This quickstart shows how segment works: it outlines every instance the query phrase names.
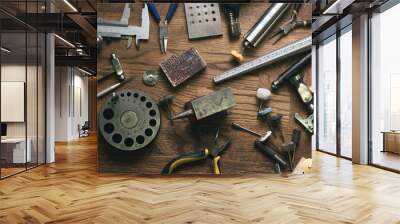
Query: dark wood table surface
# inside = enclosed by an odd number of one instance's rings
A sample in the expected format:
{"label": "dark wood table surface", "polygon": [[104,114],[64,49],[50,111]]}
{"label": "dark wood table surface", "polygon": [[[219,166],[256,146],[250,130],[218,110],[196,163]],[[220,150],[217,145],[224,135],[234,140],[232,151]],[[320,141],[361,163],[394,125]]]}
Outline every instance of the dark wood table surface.
{"label": "dark wood table surface", "polygon": [[[172,107],[174,112],[181,112],[185,103],[195,98],[225,87],[231,87],[235,95],[237,105],[229,111],[227,117],[219,123],[221,140],[231,138],[234,142],[223,155],[220,161],[222,173],[232,175],[255,173],[274,173],[273,164],[268,158],[254,148],[255,137],[244,132],[231,129],[231,123],[236,122],[261,133],[265,133],[269,129],[265,122],[256,118],[259,105],[255,95],[257,88],[264,87],[270,89],[271,82],[300,57],[294,57],[276,64],[245,75],[239,78],[215,85],[212,80],[214,76],[226,70],[237,66],[231,62],[230,50],[240,50],[243,39],[235,40],[229,40],[226,19],[221,9],[222,30],[223,36],[189,41],[184,10],[184,5],[180,3],[174,16],[169,25],[169,31],[168,50],[167,54],[161,54],[159,46],[158,27],[152,18],[150,24],[150,39],[140,43],[140,51],[134,46],[130,49],[126,49],[126,40],[114,41],[104,46],[98,57],[98,75],[111,70],[110,57],[111,52],[117,54],[128,77],[133,77],[132,81],[119,89],[135,88],[146,92],[157,101],[162,95],[172,94],[176,95]],[[136,175],[159,174],[164,165],[178,153],[201,150],[206,146],[210,146],[216,127],[203,127],[199,130],[191,125],[187,119],[176,121],[172,125],[168,122],[166,113],[162,111],[162,121],[160,131],[156,139],[151,145],[137,153],[121,153],[109,147],[99,135],[98,168],[99,172],[118,172],[131,173]],[[174,54],[178,55],[192,47],[196,48],[207,63],[207,68],[177,88],[173,89],[162,73],[159,81],[155,87],[150,87],[143,84],[143,74],[145,70],[159,69],[159,63]],[[287,142],[290,138],[293,127],[302,129],[301,142],[296,152],[296,162],[302,157],[311,158],[311,137],[294,119],[294,113],[298,112],[304,116],[307,115],[305,107],[301,102],[298,95],[291,86],[285,85],[280,90],[273,94],[266,105],[273,107],[273,112],[282,114],[282,129]],[[299,28],[273,46],[271,40],[264,39],[257,48],[250,52],[244,59],[248,61],[296,40],[311,35],[310,28]],[[247,32],[263,13],[269,5],[268,3],[251,3],[242,5],[240,13],[240,22],[242,35]],[[98,4],[98,16],[109,19],[118,20],[122,14],[123,4],[114,3],[112,4]],[[206,161],[185,166],[177,170],[176,174],[212,174],[211,163],[211,158]],[[131,21],[132,25],[140,25],[140,4],[135,2]],[[304,4],[300,11],[299,19],[311,19],[311,4]],[[98,84],[98,91],[114,83],[114,79],[108,79]],[[163,18],[169,5],[157,3],[157,7]],[[311,65],[305,71],[305,82],[311,86]],[[279,137],[271,139],[277,146],[282,144]],[[98,100],[98,111],[105,99]],[[281,22],[285,21],[290,17],[288,13]]]}

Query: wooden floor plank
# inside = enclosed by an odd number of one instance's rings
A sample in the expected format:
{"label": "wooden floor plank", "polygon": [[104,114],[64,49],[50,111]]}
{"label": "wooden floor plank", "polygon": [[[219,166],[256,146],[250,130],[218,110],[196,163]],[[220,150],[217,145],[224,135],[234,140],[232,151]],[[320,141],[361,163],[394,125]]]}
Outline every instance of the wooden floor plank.
{"label": "wooden floor plank", "polygon": [[354,165],[349,161],[314,151],[312,172],[285,177],[273,175],[261,175],[246,177],[173,177],[169,178],[133,177],[126,175],[98,174],[96,168],[96,137],[91,137],[66,144],[57,144],[56,151],[57,163],[46,165],[0,181],[0,223],[292,223],[400,223],[400,179],[398,174],[367,166]]}

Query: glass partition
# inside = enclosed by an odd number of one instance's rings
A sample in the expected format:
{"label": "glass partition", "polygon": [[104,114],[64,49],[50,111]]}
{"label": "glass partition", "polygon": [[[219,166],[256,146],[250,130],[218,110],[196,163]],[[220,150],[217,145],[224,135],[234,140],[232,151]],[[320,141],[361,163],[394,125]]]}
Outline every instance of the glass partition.
{"label": "glass partition", "polygon": [[370,128],[371,147],[370,156],[371,163],[375,165],[395,170],[400,171],[400,102],[399,98],[400,92],[400,64],[398,58],[398,52],[400,52],[400,46],[399,44],[400,34],[396,28],[400,19],[400,3],[379,14],[374,14],[371,20],[371,76],[370,119],[371,123]]}
{"label": "glass partition", "polygon": [[18,20],[17,18],[26,15],[25,12],[32,13],[39,13],[43,12],[44,1],[0,1],[0,45],[1,49],[0,64],[0,88],[1,92],[0,103],[1,138],[0,151],[0,177],[1,179],[37,166],[45,162],[45,70],[45,63],[46,55],[45,48],[46,40],[44,34],[32,27]]}
{"label": "glass partition", "polygon": [[317,149],[323,151],[335,154],[337,149],[336,138],[337,129],[336,124],[336,97],[337,93],[336,86],[337,69],[336,62],[336,34],[319,45],[317,54],[318,72],[317,82],[318,94],[318,106],[317,111],[318,115],[317,128],[318,131],[317,136]]}

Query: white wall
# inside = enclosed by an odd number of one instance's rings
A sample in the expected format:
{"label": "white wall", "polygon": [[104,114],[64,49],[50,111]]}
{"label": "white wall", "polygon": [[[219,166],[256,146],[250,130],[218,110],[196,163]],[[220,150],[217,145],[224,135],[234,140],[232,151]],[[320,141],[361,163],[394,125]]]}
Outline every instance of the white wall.
{"label": "white wall", "polygon": [[[56,81],[55,82],[55,123],[56,127],[55,138],[56,141],[67,141],[79,138],[78,125],[83,125],[88,119],[88,78],[77,69],[70,67],[56,67],[55,76]],[[82,108],[78,108],[80,104]]]}

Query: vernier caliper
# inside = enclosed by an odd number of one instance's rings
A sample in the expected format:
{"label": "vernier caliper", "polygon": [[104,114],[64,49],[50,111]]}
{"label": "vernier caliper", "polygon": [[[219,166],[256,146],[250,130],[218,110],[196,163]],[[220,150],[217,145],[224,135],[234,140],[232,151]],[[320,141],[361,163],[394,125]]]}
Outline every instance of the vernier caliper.
{"label": "vernier caliper", "polygon": [[98,36],[109,38],[128,38],[128,43],[127,48],[131,47],[134,35],[136,38],[136,47],[139,48],[139,40],[149,40],[149,15],[146,3],[142,9],[141,18],[141,26],[129,26],[129,22],[131,7],[131,3],[126,3],[124,9],[121,19],[118,21],[111,21],[100,18],[98,19],[97,32]]}

